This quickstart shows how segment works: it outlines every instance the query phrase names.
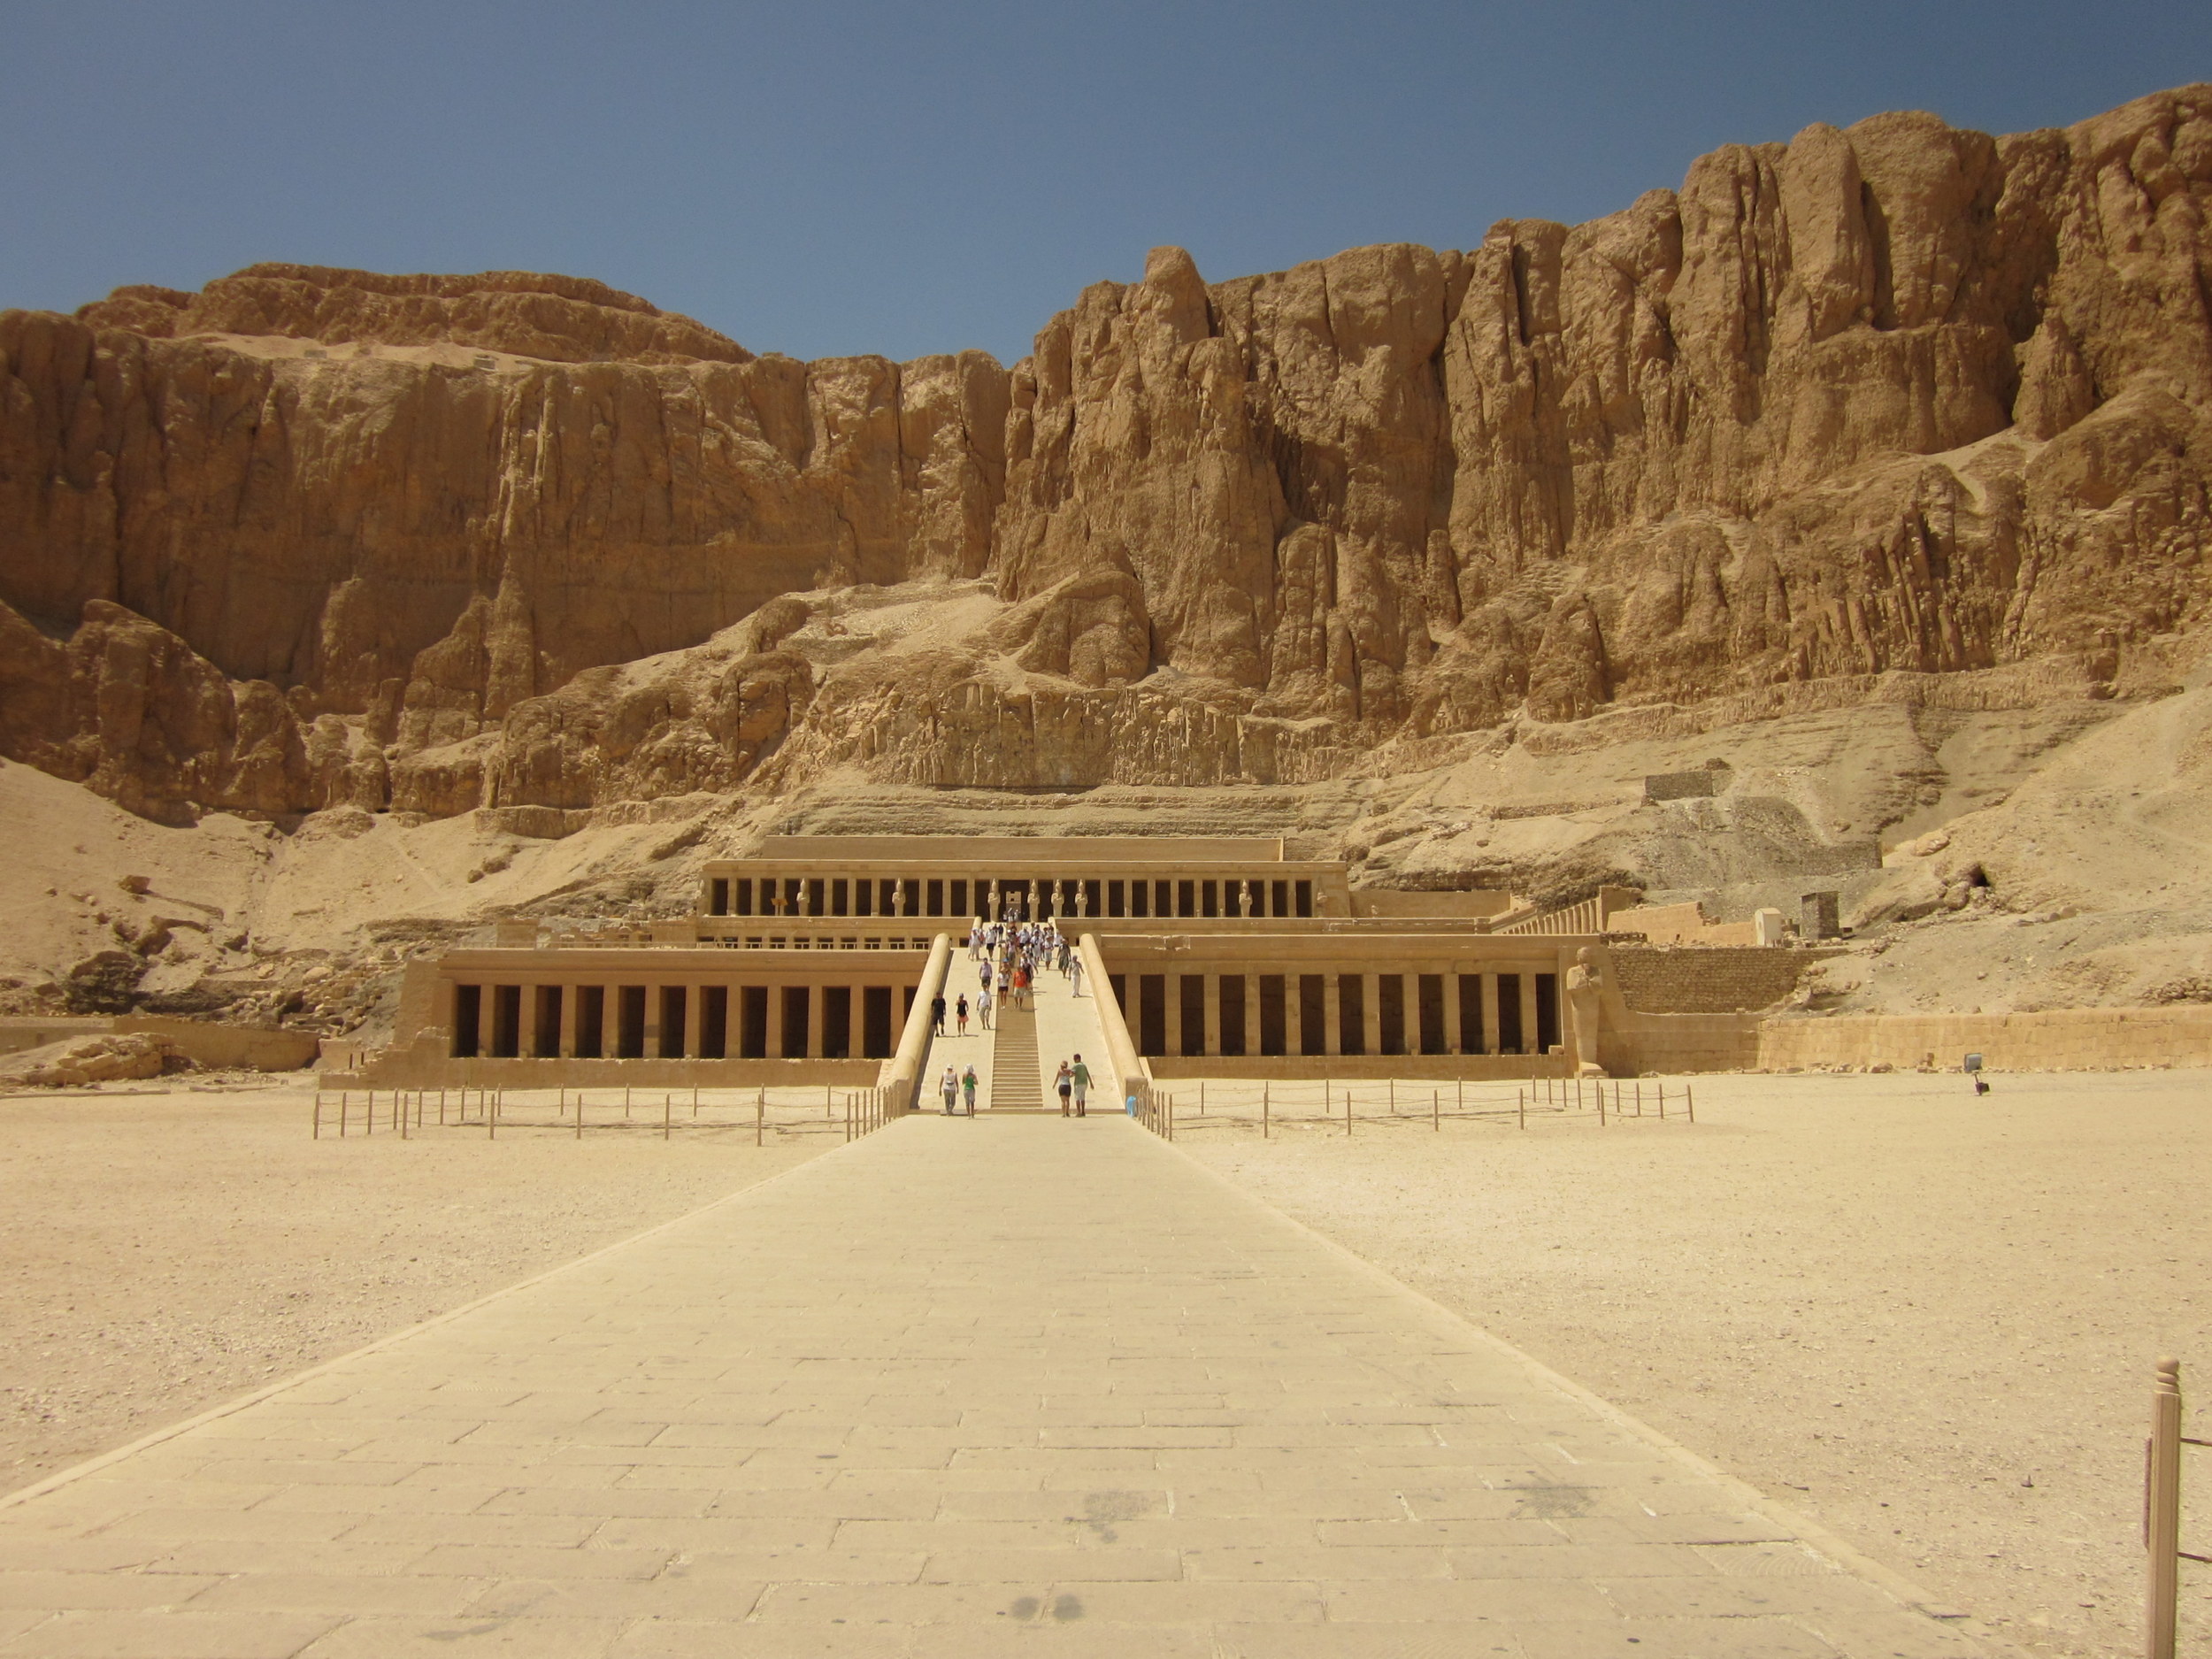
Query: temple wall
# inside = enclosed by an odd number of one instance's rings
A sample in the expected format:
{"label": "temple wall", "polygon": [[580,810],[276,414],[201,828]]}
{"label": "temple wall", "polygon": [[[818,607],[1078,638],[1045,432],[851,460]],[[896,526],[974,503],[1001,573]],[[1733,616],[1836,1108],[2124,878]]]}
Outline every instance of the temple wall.
{"label": "temple wall", "polygon": [[1767,1019],[1760,1028],[1757,1064],[1770,1071],[1884,1065],[1900,1069],[1958,1069],[1967,1053],[1979,1053],[1991,1071],[2115,1070],[2151,1066],[2212,1066],[2212,1006],[2184,1005],[2148,1009],[2095,1009],[1985,1015],[1875,1016]]}

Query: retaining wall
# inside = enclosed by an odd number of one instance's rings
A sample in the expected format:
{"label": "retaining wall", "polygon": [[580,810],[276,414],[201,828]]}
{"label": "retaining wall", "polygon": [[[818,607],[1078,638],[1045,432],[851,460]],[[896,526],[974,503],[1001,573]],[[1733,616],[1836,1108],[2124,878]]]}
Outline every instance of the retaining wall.
{"label": "retaining wall", "polygon": [[1909,1069],[1930,1064],[1945,1070],[1959,1068],[1966,1053],[1981,1053],[1986,1068],[1997,1071],[2114,1070],[2144,1066],[2212,1066],[2212,1007],[2185,1005],[2166,1008],[2073,1010],[1994,1015],[1872,1016],[1767,1019],[1760,1030],[1757,1064],[1769,1071],[1879,1064]]}
{"label": "retaining wall", "polygon": [[20,1052],[46,1044],[80,1037],[116,1033],[142,1033],[162,1038],[201,1066],[215,1069],[243,1069],[267,1071],[295,1070],[315,1064],[322,1040],[311,1033],[267,1028],[227,1025],[167,1016],[124,1015],[42,1018],[26,1017],[0,1020],[0,1055]]}

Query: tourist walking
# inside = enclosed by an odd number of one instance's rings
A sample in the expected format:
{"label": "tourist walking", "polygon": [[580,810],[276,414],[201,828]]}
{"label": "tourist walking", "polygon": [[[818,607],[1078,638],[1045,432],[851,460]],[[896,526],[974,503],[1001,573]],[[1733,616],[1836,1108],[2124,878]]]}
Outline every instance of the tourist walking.
{"label": "tourist walking", "polygon": [[1083,994],[1081,988],[1083,969],[1083,962],[1081,956],[1078,956],[1071,960],[1069,972],[1071,995],[1079,996]]}
{"label": "tourist walking", "polygon": [[970,1017],[970,1005],[968,998],[964,993],[958,996],[956,1008],[956,1033],[964,1037],[968,1034],[968,1024]]}
{"label": "tourist walking", "polygon": [[967,1115],[972,1118],[975,1114],[976,1094],[979,1080],[975,1069],[972,1064],[964,1069],[960,1082]]}
{"label": "tourist walking", "polygon": [[1055,1080],[1055,1087],[1058,1095],[1062,1115],[1066,1116],[1070,1115],[1072,1085],[1072,1071],[1068,1062],[1064,1060],[1060,1063]]}
{"label": "tourist walking", "polygon": [[959,1081],[953,1067],[948,1064],[940,1081],[939,1088],[943,1101],[943,1115],[953,1115],[959,1089]]}
{"label": "tourist walking", "polygon": [[1074,1056],[1071,1075],[1073,1094],[1074,1114],[1079,1117],[1086,1115],[1086,1102],[1092,1075],[1079,1052]]}
{"label": "tourist walking", "polygon": [[993,964],[987,954],[983,960],[979,971],[979,977],[982,990],[987,995],[993,980]]}
{"label": "tourist walking", "polygon": [[992,1020],[993,1000],[991,993],[987,984],[980,992],[978,999],[977,1009],[980,1029],[984,1031],[993,1030]]}
{"label": "tourist walking", "polygon": [[934,1034],[941,1036],[947,1035],[945,1026],[947,1004],[945,997],[941,993],[932,997],[931,1010]]}

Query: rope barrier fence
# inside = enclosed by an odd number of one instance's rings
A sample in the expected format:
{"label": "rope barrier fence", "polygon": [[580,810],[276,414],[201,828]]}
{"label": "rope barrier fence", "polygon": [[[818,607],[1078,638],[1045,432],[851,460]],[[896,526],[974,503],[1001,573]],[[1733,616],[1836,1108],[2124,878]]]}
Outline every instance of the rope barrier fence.
{"label": "rope barrier fence", "polygon": [[1645,1119],[1688,1126],[1696,1123],[1694,1086],[1660,1079],[1537,1078],[1514,1082],[1385,1079],[1205,1079],[1156,1087],[1138,1109],[1139,1121],[1167,1140],[1194,1129],[1257,1133],[1262,1138],[1320,1128],[1352,1136],[1362,1124],[1390,1128],[1425,1126],[1440,1133],[1446,1121],[1477,1122],[1525,1129],[1533,1122],[1586,1118],[1602,1127],[1618,1120]]}
{"label": "rope barrier fence", "polygon": [[755,1144],[831,1135],[854,1140],[879,1129],[903,1112],[894,1089],[790,1085],[733,1087],[509,1088],[470,1085],[446,1088],[319,1090],[311,1104],[311,1135],[314,1140],[479,1134],[494,1141],[503,1133],[565,1133],[574,1138],[616,1133],[675,1139],[677,1135],[750,1136]]}

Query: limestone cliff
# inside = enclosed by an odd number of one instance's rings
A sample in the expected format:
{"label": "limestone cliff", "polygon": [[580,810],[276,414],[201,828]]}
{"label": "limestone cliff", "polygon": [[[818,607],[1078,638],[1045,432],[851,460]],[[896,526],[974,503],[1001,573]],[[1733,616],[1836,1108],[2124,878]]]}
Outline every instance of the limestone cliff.
{"label": "limestone cliff", "polygon": [[1092,287],[1010,372],[979,352],[910,362],[765,357],[600,284],[543,276],[405,277],[264,265],[191,294],[129,288],[76,315],[0,314],[0,749],[160,819],[221,808],[281,817],[339,803],[447,815],[488,804],[572,808],[697,791],[783,790],[841,768],[887,781],[1002,786],[1303,781],[1348,774],[1435,738],[1880,678],[2014,671],[2012,687],[2155,688],[2159,641],[2203,621],[2212,434],[2212,86],[2151,96],[2075,128],[1994,139],[1905,113],[1702,157],[1682,184],[1586,226],[1509,221],[1463,253],[1389,245],[1210,287],[1179,250],[1156,250],[1140,284]]}

